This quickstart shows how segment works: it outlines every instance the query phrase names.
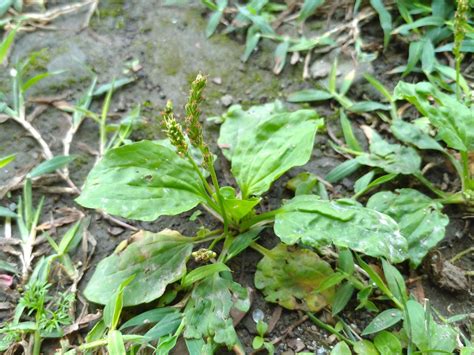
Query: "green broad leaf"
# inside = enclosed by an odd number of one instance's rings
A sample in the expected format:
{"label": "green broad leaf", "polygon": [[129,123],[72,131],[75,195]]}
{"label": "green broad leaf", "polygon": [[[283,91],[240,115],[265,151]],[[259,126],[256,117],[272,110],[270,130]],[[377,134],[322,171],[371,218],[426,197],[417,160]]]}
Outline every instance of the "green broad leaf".
{"label": "green broad leaf", "polygon": [[364,131],[369,139],[370,143],[369,149],[370,153],[366,153],[358,156],[354,159],[360,164],[380,168],[388,173],[412,175],[420,170],[421,159],[415,149],[397,144],[391,144],[386,141],[374,130],[367,126],[363,126]]}
{"label": "green broad leaf", "polygon": [[[474,151],[474,145],[474,116],[473,111],[467,106],[457,100],[454,96],[443,93],[430,83],[426,82],[411,84],[403,82],[399,82],[394,91],[396,98],[406,100],[415,106],[420,113],[429,119],[433,126],[437,127],[438,133],[438,137],[444,141],[451,148],[461,151]],[[430,97],[434,99],[434,104],[430,101]]]}
{"label": "green broad leaf", "polygon": [[403,319],[403,312],[398,309],[394,308],[392,309],[388,309],[378,314],[367,326],[362,333],[363,336],[379,332],[392,326],[396,324]]}
{"label": "green broad leaf", "polygon": [[29,177],[32,178],[38,177],[45,174],[51,173],[59,169],[64,167],[72,161],[76,159],[76,156],[72,156],[57,156],[43,162],[37,166],[29,172]]}
{"label": "green broad leaf", "polygon": [[212,275],[217,273],[226,271],[230,272],[229,267],[222,263],[213,263],[215,264],[210,264],[199,267],[193,270],[184,276],[181,281],[181,285],[184,287],[188,287],[199,281]]}
{"label": "green broad leaf", "polygon": [[186,322],[184,333],[185,339],[194,339],[211,338],[216,344],[224,344],[231,348],[239,342],[237,335],[233,325],[232,318],[230,314],[231,309],[235,308],[243,312],[247,312],[250,306],[247,290],[237,283],[231,280],[224,278],[217,274],[214,275],[201,281],[194,289],[184,311]]}
{"label": "green broad leaf", "polygon": [[358,163],[356,159],[351,159],[345,161],[334,168],[326,175],[325,180],[331,183],[334,183],[339,181],[348,176],[349,176],[357,171],[362,165]]}
{"label": "green broad leaf", "polygon": [[381,354],[402,355],[402,346],[400,340],[396,336],[389,332],[385,331],[382,331],[376,335],[373,341],[375,346],[380,353]]}
{"label": "green broad leaf", "polygon": [[[209,171],[203,167],[204,159],[201,151],[197,148],[192,145],[187,137],[185,137],[186,141],[188,145],[188,152],[198,166],[201,173],[206,178],[210,176]],[[164,138],[166,139],[154,140],[153,142],[161,145],[171,150],[177,154],[177,148],[171,144],[170,139]],[[214,163],[216,159],[216,155],[212,154]]]}
{"label": "green broad leaf", "polygon": [[314,110],[301,110],[291,113],[280,113],[267,117],[239,136],[232,159],[232,171],[242,192],[242,197],[246,199],[251,196],[259,196],[268,190],[273,182],[287,171],[293,167],[304,165],[310,159],[317,130],[323,126],[323,121]]}
{"label": "green broad leaf", "polygon": [[163,215],[175,215],[192,209],[199,203],[204,201],[206,195],[205,190],[198,175],[189,162],[181,158],[173,151],[159,144],[149,141],[141,141],[110,150],[98,164],[91,170],[85,184],[83,191],[76,201],[84,207],[101,209],[111,214],[146,221],[152,221]]}
{"label": "green broad leaf", "polygon": [[384,110],[386,111],[391,109],[391,106],[387,104],[383,104],[378,102],[372,101],[363,101],[355,103],[346,109],[350,111],[358,113],[363,112],[369,112],[379,110]]}
{"label": "green broad leaf", "polygon": [[334,201],[320,200],[316,196],[306,195],[293,198],[281,208],[281,212],[276,215],[274,229],[277,236],[285,243],[291,245],[297,243],[317,248],[332,244],[341,247],[346,247],[373,257],[385,257],[395,263],[405,260],[407,256],[407,243],[405,239],[400,233],[398,225],[391,217],[368,208],[363,207],[355,201],[349,200],[338,200]]}
{"label": "green broad leaf", "polygon": [[334,301],[332,305],[332,315],[334,316],[341,312],[346,306],[350,300],[353,294],[354,290],[354,288],[351,283],[346,281],[338,288],[334,297]]}
{"label": "green broad leaf", "polygon": [[84,294],[89,301],[100,304],[106,304],[122,282],[132,275],[136,276],[124,291],[124,306],[130,306],[150,302],[160,297],[164,292],[167,285],[179,280],[186,272],[186,262],[192,251],[192,240],[168,229],[158,233],[154,233],[141,231],[133,237],[134,242],[118,254],[113,254],[105,258],[99,263],[86,288]]}
{"label": "green broad leaf", "polygon": [[448,216],[441,212],[443,208],[442,204],[414,189],[401,189],[394,192],[384,191],[377,193],[370,198],[367,204],[368,207],[388,215],[394,219],[400,227],[401,232],[408,242],[408,254],[411,264],[416,267],[420,264],[426,254],[438,244],[445,237],[445,229],[449,222]]}
{"label": "green broad leaf", "polygon": [[235,190],[231,187],[227,186],[220,189],[221,195],[223,199],[224,208],[234,222],[238,223],[242,218],[249,214],[260,201],[260,198],[241,199],[236,197]]}
{"label": "green broad leaf", "polygon": [[262,105],[250,107],[248,110],[243,110],[240,105],[232,105],[229,109],[222,117],[224,122],[221,126],[218,140],[218,144],[221,149],[224,156],[229,160],[231,160],[236,146],[241,136],[242,136],[248,131],[254,129],[255,125],[273,115],[286,112],[286,110],[281,101],[277,100],[276,101]]}
{"label": "green broad leaf", "polygon": [[356,342],[353,347],[354,351],[356,354],[365,355],[379,355],[379,353],[373,343],[367,340],[363,340]]}
{"label": "green broad leaf", "polygon": [[458,333],[450,326],[437,324],[430,313],[424,309],[422,305],[413,300],[409,300],[406,304],[406,314],[403,325],[405,331],[409,338],[418,348],[422,352],[436,353],[441,352],[452,354],[457,345],[456,338]]}
{"label": "green broad leaf", "polygon": [[170,307],[165,307],[161,308],[158,308],[147,311],[140,314],[130,319],[120,326],[119,331],[127,328],[157,323],[167,315],[172,313],[176,313],[178,311],[174,308]]}
{"label": "green broad leaf", "polygon": [[306,20],[309,17],[314,14],[315,10],[323,4],[324,4],[324,0],[305,0],[302,6],[298,16],[298,20],[302,22]]}
{"label": "green broad leaf", "polygon": [[391,130],[395,137],[404,143],[411,144],[415,146],[420,149],[426,149],[435,150],[439,151],[444,152],[444,148],[433,138],[420,127],[416,124],[407,122],[400,119],[395,119],[397,120],[392,121]]}
{"label": "green broad leaf", "polygon": [[384,48],[387,48],[390,39],[392,28],[393,30],[392,23],[392,18],[389,12],[385,6],[383,0],[370,0],[371,6],[375,9],[378,14],[380,24],[384,33]]}
{"label": "green broad leaf", "polygon": [[15,160],[16,156],[15,154],[13,154],[0,158],[0,168],[2,168],[6,166],[14,160]]}
{"label": "green broad leaf", "polygon": [[117,330],[113,330],[108,333],[107,349],[109,354],[112,355],[121,355],[126,354],[126,351],[123,336],[121,332]]}
{"label": "green broad leaf", "polygon": [[342,342],[337,343],[331,351],[330,355],[352,355],[352,354],[349,347],[346,343],[341,341]]}
{"label": "green broad leaf", "polygon": [[330,265],[324,261],[315,253],[307,249],[296,249],[280,243],[274,248],[266,253],[257,265],[254,281],[256,288],[262,290],[266,301],[277,303],[285,308],[293,310],[298,309],[307,311],[316,312],[320,310],[332,302],[334,295],[334,287],[328,287],[322,292],[318,291],[322,282],[328,277],[334,273]]}
{"label": "green broad leaf", "polygon": [[232,258],[238,255],[258,239],[259,234],[263,229],[263,227],[254,227],[246,232],[238,235],[233,239],[231,245],[230,245],[226,255],[225,262],[229,261]]}
{"label": "green broad leaf", "polygon": [[287,99],[289,102],[300,103],[304,102],[323,101],[328,100],[333,98],[333,94],[326,91],[314,89],[305,89],[300,91],[295,92],[289,95]]}

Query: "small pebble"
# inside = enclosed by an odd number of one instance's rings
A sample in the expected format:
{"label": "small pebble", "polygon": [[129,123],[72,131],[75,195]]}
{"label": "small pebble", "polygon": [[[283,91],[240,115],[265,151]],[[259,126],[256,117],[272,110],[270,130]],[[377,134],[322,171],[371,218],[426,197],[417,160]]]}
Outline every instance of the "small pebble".
{"label": "small pebble", "polygon": [[120,227],[109,227],[107,230],[109,234],[111,234],[113,236],[117,236],[123,233],[124,231],[124,229]]}
{"label": "small pebble", "polygon": [[233,103],[234,99],[231,95],[228,94],[221,97],[220,101],[221,103],[224,107],[228,107]]}
{"label": "small pebble", "polygon": [[221,85],[222,83],[222,78],[220,77],[216,77],[212,79],[212,82],[217,85]]}

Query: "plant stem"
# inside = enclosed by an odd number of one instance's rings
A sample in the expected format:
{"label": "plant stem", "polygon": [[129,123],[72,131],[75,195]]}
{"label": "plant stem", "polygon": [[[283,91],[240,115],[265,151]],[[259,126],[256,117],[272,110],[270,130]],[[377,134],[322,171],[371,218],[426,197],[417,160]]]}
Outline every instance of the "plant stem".
{"label": "plant stem", "polygon": [[227,235],[228,233],[228,222],[227,213],[226,213],[221,194],[220,193],[220,189],[215,171],[213,167],[211,165],[210,169],[211,177],[215,190],[216,197],[219,204],[219,205],[224,222],[224,234]]}
{"label": "plant stem", "polygon": [[196,242],[200,242],[203,240],[208,238],[209,237],[214,236],[218,234],[222,233],[222,229],[218,229],[211,231],[203,235],[198,236],[191,238]]}
{"label": "plant stem", "polygon": [[197,173],[207,192],[209,196],[206,196],[206,201],[213,210],[218,210],[217,206],[214,202],[212,198],[213,192],[211,187],[204,176],[203,175],[198,165],[197,164],[188,152],[186,155],[186,157],[188,160],[192,165],[194,169]]}
{"label": "plant stem", "polygon": [[223,234],[221,235],[213,240],[213,241],[208,248],[208,249],[212,250],[216,244],[224,238],[225,238],[225,235]]}
{"label": "plant stem", "polygon": [[274,217],[278,212],[280,210],[276,209],[278,210],[274,210],[260,214],[248,220],[243,222],[240,226],[240,231],[243,232],[254,226],[259,223],[264,222],[269,223],[273,222],[274,218]]}
{"label": "plant stem", "polygon": [[41,338],[40,332],[39,330],[35,330],[34,335],[34,345],[32,354],[35,355],[40,355],[42,339]]}
{"label": "plant stem", "polygon": [[318,326],[327,331],[335,335],[339,340],[344,341],[348,343],[352,346],[354,346],[354,342],[348,338],[338,332],[337,331],[336,329],[320,320],[315,316],[309,312],[305,313],[307,314],[310,320]]}
{"label": "plant stem", "polygon": [[257,243],[253,242],[255,243],[250,244],[250,247],[258,252],[264,256],[271,257],[270,252],[271,251]]}
{"label": "plant stem", "polygon": [[468,181],[470,180],[469,161],[469,156],[467,151],[461,151],[460,153],[461,157],[462,171],[462,179],[463,191],[468,188]]}
{"label": "plant stem", "polygon": [[447,199],[449,195],[444,192],[436,187],[427,179],[420,173],[415,173],[414,176],[422,183],[434,193],[443,199]]}

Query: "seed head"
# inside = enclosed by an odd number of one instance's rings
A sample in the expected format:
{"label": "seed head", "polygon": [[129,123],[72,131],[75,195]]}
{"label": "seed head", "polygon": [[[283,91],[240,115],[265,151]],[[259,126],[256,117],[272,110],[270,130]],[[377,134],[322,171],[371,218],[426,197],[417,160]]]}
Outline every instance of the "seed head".
{"label": "seed head", "polygon": [[191,85],[191,89],[189,98],[188,102],[185,106],[186,115],[185,122],[186,132],[192,145],[196,147],[202,146],[203,142],[202,126],[199,121],[201,112],[199,106],[204,99],[202,93],[206,85],[207,80],[206,77],[199,73],[196,78]]}
{"label": "seed head", "polygon": [[188,146],[185,139],[181,125],[177,122],[174,116],[173,111],[173,106],[171,101],[168,101],[164,111],[162,113],[162,119],[163,129],[171,143],[176,148],[178,153],[181,157],[185,156],[188,150]]}
{"label": "seed head", "polygon": [[209,260],[214,258],[218,255],[213,251],[205,248],[202,248],[192,253],[192,257],[196,260],[194,261],[201,263],[209,261]]}

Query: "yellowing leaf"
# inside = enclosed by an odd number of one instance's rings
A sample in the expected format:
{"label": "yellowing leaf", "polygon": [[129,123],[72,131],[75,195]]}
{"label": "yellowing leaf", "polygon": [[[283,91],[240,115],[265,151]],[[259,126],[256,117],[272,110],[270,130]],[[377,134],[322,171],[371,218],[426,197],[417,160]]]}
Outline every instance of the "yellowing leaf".
{"label": "yellowing leaf", "polygon": [[323,281],[333,273],[331,266],[326,262],[319,258],[318,254],[306,249],[296,249],[280,243],[266,255],[263,258],[257,265],[257,270],[255,276],[255,286],[263,292],[267,301],[277,303],[288,309],[298,309],[315,312],[323,308],[332,301],[334,294],[334,287],[328,288],[322,292],[317,291]]}

